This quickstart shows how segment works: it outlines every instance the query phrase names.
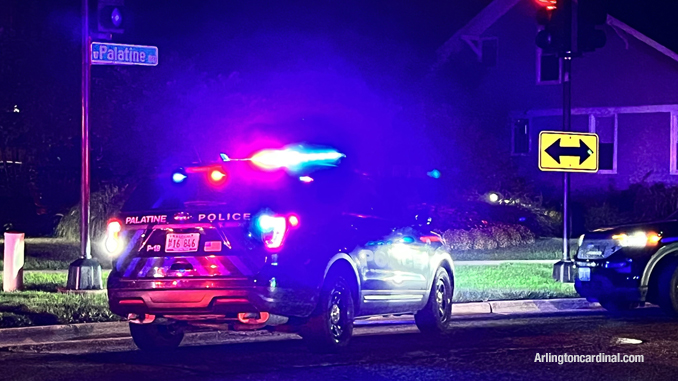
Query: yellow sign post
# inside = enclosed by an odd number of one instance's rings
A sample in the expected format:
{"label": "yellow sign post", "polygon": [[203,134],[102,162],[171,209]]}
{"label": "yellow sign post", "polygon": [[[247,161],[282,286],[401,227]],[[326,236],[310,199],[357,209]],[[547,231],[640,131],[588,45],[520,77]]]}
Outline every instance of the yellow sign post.
{"label": "yellow sign post", "polygon": [[571,172],[597,172],[599,168],[599,140],[597,134],[593,133],[585,133],[554,131],[541,131],[539,137],[539,170],[544,171]]}

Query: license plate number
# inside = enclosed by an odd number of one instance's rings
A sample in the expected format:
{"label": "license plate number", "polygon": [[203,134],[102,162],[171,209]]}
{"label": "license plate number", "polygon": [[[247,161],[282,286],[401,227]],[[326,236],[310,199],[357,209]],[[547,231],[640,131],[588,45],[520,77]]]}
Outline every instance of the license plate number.
{"label": "license plate number", "polygon": [[579,280],[584,281],[590,281],[591,269],[582,267],[583,268],[578,268],[578,276]]}
{"label": "license plate number", "polygon": [[166,237],[165,252],[195,252],[198,250],[199,242],[199,233],[181,234],[172,233],[168,233]]}

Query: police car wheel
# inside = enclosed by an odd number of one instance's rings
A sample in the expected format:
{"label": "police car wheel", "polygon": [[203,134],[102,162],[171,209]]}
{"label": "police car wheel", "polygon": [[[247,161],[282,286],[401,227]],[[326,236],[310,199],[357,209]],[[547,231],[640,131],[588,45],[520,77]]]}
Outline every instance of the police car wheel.
{"label": "police car wheel", "polygon": [[313,314],[299,332],[311,351],[326,353],[336,352],[347,345],[352,335],[354,314],[354,306],[350,288],[344,278],[339,275],[331,275],[326,281],[321,291],[319,303]]}
{"label": "police car wheel", "polygon": [[602,299],[598,301],[600,305],[609,312],[613,314],[623,314],[628,312],[638,307],[640,303],[634,302],[621,300],[611,299]]}
{"label": "police car wheel", "polygon": [[448,328],[448,323],[450,322],[452,313],[452,301],[453,291],[451,279],[447,270],[441,267],[437,271],[432,283],[432,286],[428,301],[425,307],[415,314],[415,321],[417,326],[422,333],[433,334],[444,333]]}
{"label": "police car wheel", "polygon": [[149,324],[142,324],[130,323],[130,332],[134,342],[139,349],[146,351],[162,351],[175,349],[179,346],[184,336],[184,332],[173,325]]}
{"label": "police car wheel", "polygon": [[674,317],[678,317],[678,262],[675,261],[662,269],[657,284],[657,292],[658,298],[657,303],[666,314]]}

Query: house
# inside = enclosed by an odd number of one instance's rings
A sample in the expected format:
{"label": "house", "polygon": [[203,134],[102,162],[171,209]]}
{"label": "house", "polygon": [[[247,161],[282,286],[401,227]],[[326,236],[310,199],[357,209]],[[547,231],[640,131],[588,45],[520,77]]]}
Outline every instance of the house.
{"label": "house", "polygon": [[[572,87],[572,131],[596,132],[600,139],[600,172],[593,174],[572,174],[572,190],[575,195],[603,193],[610,188],[622,190],[639,181],[678,184],[678,55],[614,17],[609,16],[604,28],[608,39],[605,47],[573,60]],[[504,149],[497,160],[511,161],[519,175],[534,179],[545,189],[562,192],[562,174],[542,172],[538,168],[538,137],[541,130],[562,130],[562,109],[561,62],[556,56],[542,52],[534,43],[538,28],[535,15],[538,6],[534,0],[494,0],[439,48],[435,71],[451,66],[464,75],[473,77],[472,84],[466,95],[472,108],[485,110],[485,132],[499,140]]]}

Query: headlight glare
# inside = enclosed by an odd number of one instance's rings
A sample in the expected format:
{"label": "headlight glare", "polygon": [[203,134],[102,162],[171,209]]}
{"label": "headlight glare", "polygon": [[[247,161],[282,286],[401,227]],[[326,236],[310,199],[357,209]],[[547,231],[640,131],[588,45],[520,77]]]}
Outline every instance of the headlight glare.
{"label": "headlight glare", "polygon": [[620,246],[625,247],[635,247],[637,248],[649,246],[656,246],[661,239],[661,235],[653,232],[641,232],[643,231],[630,234],[623,233],[614,235],[612,238],[617,241]]}

